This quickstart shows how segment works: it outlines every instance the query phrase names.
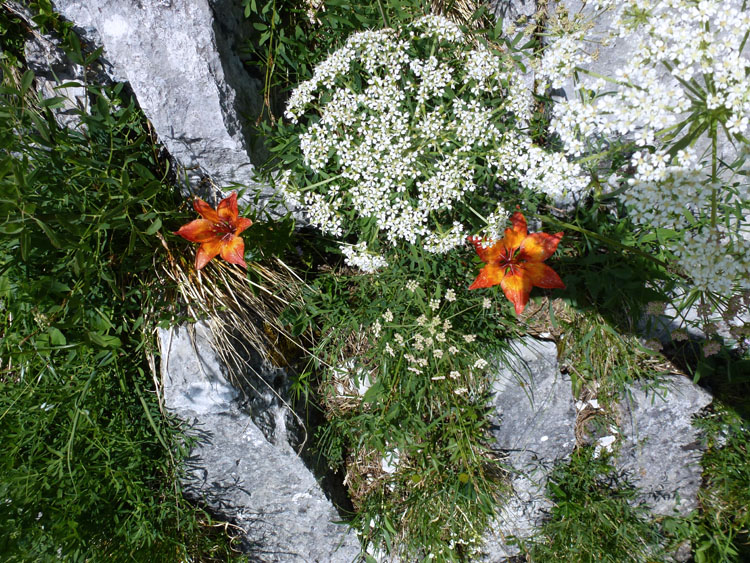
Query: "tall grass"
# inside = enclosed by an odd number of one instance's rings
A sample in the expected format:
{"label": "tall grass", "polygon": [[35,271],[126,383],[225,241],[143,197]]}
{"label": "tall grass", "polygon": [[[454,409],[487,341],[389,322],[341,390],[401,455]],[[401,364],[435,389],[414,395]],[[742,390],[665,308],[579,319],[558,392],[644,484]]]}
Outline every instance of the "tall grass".
{"label": "tall grass", "polygon": [[169,169],[140,111],[120,86],[88,88],[89,111],[78,111],[79,126],[67,129],[56,122],[52,111],[62,99],[41,100],[33,91],[34,75],[21,69],[17,58],[4,58],[0,96],[0,434],[0,551],[4,562],[53,559],[80,560],[180,561],[232,557],[227,540],[212,532],[210,516],[184,501],[179,483],[179,465],[191,445],[177,422],[161,411],[153,371],[156,365],[152,331],[170,297],[163,285],[156,283],[153,264],[162,258],[158,234],[165,224],[177,224],[180,195],[168,181]]}

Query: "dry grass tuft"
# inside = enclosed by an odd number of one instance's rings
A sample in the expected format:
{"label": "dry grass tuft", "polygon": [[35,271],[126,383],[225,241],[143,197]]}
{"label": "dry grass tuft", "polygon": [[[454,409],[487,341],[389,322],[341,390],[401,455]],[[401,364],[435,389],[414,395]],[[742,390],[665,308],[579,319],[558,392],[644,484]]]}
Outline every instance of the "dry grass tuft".
{"label": "dry grass tuft", "polygon": [[[292,408],[257,370],[258,366],[273,368],[287,368],[309,353],[312,335],[292,336],[282,324],[279,317],[291,303],[301,298],[304,282],[278,257],[265,263],[249,262],[247,271],[220,260],[213,260],[199,272],[184,254],[175,254],[162,236],[161,242],[166,250],[166,260],[156,266],[157,271],[176,286],[181,304],[188,316],[193,319],[202,319],[207,322],[213,336],[215,349],[227,371],[228,379],[239,389],[251,389],[260,396],[261,392],[252,382],[262,382],[295,416],[302,423]],[[254,375],[252,381],[248,374]]]}

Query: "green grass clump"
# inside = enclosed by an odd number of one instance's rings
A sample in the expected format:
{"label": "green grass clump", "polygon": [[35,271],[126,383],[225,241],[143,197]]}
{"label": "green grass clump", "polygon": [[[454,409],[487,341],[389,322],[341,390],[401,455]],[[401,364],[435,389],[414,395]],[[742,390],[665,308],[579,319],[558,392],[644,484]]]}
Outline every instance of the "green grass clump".
{"label": "green grass clump", "polygon": [[666,520],[664,528],[673,536],[675,544],[687,540],[692,544],[694,560],[698,563],[710,563],[717,562],[738,563],[750,560],[750,476],[750,429],[747,421],[730,408],[715,405],[714,412],[697,420],[696,424],[706,433],[708,450],[701,460],[703,471],[703,484],[698,495],[699,509],[687,518]]}
{"label": "green grass clump", "polygon": [[698,563],[721,560],[741,561],[750,559],[750,462],[750,427],[746,421],[729,411],[724,411],[718,418],[706,420],[709,429],[713,426],[713,442],[701,461],[704,472],[704,485],[699,494],[699,500],[706,530],[698,541],[694,541],[695,549],[695,558]]}
{"label": "green grass clump", "polygon": [[224,535],[213,533],[211,517],[183,500],[179,482],[180,464],[189,450],[190,440],[176,422],[163,414],[155,391],[153,330],[168,299],[162,284],[155,278],[153,264],[163,256],[157,234],[165,223],[174,224],[180,202],[178,192],[167,181],[168,170],[136,104],[124,94],[121,87],[89,87],[90,113],[79,111],[80,125],[75,128],[60,127],[51,112],[62,100],[40,100],[33,92],[33,74],[3,65],[0,98],[0,434],[0,550],[4,561],[77,560],[167,561],[229,559],[233,553]]}
{"label": "green grass clump", "polygon": [[509,302],[467,290],[473,274],[466,250],[437,256],[406,245],[389,256],[390,267],[375,277],[337,269],[308,279],[311,289],[292,322],[299,330],[311,328],[318,335],[314,370],[299,379],[297,387],[320,400],[327,420],[319,434],[319,450],[334,468],[342,470],[356,513],[350,521],[361,537],[365,551],[382,550],[410,561],[432,556],[436,561],[462,561],[472,557],[505,489],[501,462],[493,450],[489,426],[490,362],[502,352],[502,337],[514,333],[514,325],[506,320]]}
{"label": "green grass clump", "polygon": [[644,346],[636,336],[620,333],[601,315],[591,311],[577,312],[564,305],[564,312],[558,313],[559,329],[561,333],[558,343],[558,359],[562,368],[568,372],[572,379],[574,396],[579,396],[583,389],[587,388],[602,401],[616,400],[628,385],[638,380],[654,385],[658,384],[659,375],[669,372],[670,366],[657,352]]}
{"label": "green grass clump", "polygon": [[613,563],[658,561],[662,536],[658,527],[648,520],[648,507],[633,504],[638,491],[626,482],[616,471],[605,457],[594,458],[594,448],[585,448],[575,451],[570,462],[555,468],[549,478],[547,489],[548,496],[554,504],[547,520],[540,529],[539,534],[523,546],[533,562],[559,561],[573,561],[581,563]]}

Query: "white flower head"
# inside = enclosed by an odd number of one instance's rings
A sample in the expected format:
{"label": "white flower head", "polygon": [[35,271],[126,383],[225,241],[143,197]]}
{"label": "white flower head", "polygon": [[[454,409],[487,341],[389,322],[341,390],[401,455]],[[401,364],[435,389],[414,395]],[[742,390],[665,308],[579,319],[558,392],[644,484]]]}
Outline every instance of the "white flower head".
{"label": "white flower head", "polygon": [[367,251],[367,243],[361,242],[356,245],[343,245],[339,247],[345,258],[345,263],[350,266],[358,268],[366,273],[374,273],[378,270],[387,267],[387,262],[383,257]]}
{"label": "white flower head", "polygon": [[[419,18],[400,30],[387,29],[354,33],[343,46],[314,68],[313,77],[297,87],[288,101],[285,117],[298,125],[302,163],[295,172],[300,187],[284,189],[285,197],[302,207],[312,225],[339,239],[356,228],[361,218],[376,226],[380,243],[386,245],[402,241],[418,245],[430,253],[446,253],[463,245],[468,232],[466,204],[478,196],[496,196],[498,184],[514,182],[521,187],[559,197],[581,193],[589,184],[579,165],[569,162],[563,153],[551,152],[535,144],[527,132],[520,129],[529,118],[532,96],[520,71],[508,55],[480,44],[443,16],[431,15]],[[368,256],[358,246],[346,262],[370,273],[384,266],[385,261]],[[501,204],[489,213],[485,232],[497,239],[508,214]],[[493,181],[485,180],[488,167]],[[319,180],[323,171],[330,180]]]}

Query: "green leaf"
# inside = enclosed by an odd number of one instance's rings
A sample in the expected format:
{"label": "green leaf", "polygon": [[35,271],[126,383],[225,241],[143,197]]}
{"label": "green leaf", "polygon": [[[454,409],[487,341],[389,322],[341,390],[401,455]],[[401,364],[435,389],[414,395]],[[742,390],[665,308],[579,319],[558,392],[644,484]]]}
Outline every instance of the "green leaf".
{"label": "green leaf", "polygon": [[67,344],[67,340],[61,331],[55,327],[51,327],[48,329],[50,345],[55,346],[64,346]]}
{"label": "green leaf", "polygon": [[378,381],[377,381],[367,390],[362,399],[363,403],[372,403],[376,402],[378,398],[382,391],[382,384]]}
{"label": "green leaf", "polygon": [[66,98],[61,96],[56,96],[48,98],[39,101],[41,107],[57,108],[62,107],[64,102],[65,102]]}
{"label": "green leaf", "polygon": [[21,94],[24,96],[29,89],[32,83],[34,78],[34,74],[31,70],[27,70],[23,75],[21,81]]}
{"label": "green leaf", "polygon": [[34,217],[34,220],[39,226],[43,231],[50,241],[53,246],[57,249],[61,249],[61,244],[56,234],[50,227],[40,220]]}
{"label": "green leaf", "polygon": [[162,224],[162,223],[161,219],[157,217],[153,223],[146,229],[145,234],[148,235],[153,235],[161,228]]}
{"label": "green leaf", "polygon": [[91,343],[97,346],[105,348],[119,348],[121,345],[121,340],[117,337],[89,331],[87,334],[89,339]]}
{"label": "green leaf", "polygon": [[10,235],[14,235],[19,233],[24,230],[24,225],[22,221],[14,221],[0,225],[0,233]]}
{"label": "green leaf", "polygon": [[30,247],[31,243],[30,236],[28,230],[24,230],[24,231],[20,233],[19,241],[20,245],[20,250],[21,258],[24,262],[28,261]]}
{"label": "green leaf", "polygon": [[84,61],[84,66],[88,66],[90,65],[98,59],[103,51],[103,47],[97,47]]}

